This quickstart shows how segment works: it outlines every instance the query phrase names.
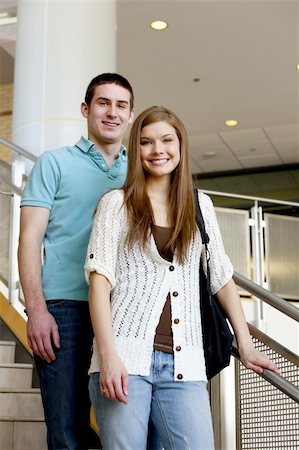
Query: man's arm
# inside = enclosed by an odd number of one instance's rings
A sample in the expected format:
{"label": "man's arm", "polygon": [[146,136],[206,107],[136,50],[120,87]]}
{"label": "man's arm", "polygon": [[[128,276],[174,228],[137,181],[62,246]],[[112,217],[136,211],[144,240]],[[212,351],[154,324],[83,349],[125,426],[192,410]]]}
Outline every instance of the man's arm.
{"label": "man's arm", "polygon": [[52,315],[48,312],[43,292],[41,278],[41,246],[48,224],[50,210],[42,207],[26,206],[21,207],[21,217],[18,256],[20,279],[24,294],[26,307],[28,315],[27,330],[28,343],[33,352],[48,362],[55,360],[55,355],[52,344],[58,348],[60,347],[58,328],[55,320]]}

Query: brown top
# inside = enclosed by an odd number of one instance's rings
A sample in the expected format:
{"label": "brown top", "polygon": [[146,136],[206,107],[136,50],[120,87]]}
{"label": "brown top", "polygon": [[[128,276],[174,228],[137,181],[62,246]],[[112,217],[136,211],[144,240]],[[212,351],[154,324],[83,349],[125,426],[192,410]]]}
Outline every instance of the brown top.
{"label": "brown top", "polygon": [[[166,352],[173,352],[173,339],[171,325],[171,315],[170,292],[167,296],[163,310],[160,319],[159,323],[156,329],[156,333],[154,341],[154,349]],[[153,225],[152,230],[158,251],[162,258],[172,263],[173,255],[172,250],[166,250],[165,246],[168,241],[170,237],[172,232],[172,228],[164,227]]]}

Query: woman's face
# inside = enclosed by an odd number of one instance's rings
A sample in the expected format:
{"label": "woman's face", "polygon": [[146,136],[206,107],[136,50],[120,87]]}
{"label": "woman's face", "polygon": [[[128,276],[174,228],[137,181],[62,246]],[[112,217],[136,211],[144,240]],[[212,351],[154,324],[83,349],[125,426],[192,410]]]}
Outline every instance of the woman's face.
{"label": "woman's face", "polygon": [[140,136],[140,150],[142,167],[149,177],[168,177],[177,167],[180,161],[180,143],[176,131],[173,126],[166,122],[161,121],[159,122],[153,123],[142,128]]}

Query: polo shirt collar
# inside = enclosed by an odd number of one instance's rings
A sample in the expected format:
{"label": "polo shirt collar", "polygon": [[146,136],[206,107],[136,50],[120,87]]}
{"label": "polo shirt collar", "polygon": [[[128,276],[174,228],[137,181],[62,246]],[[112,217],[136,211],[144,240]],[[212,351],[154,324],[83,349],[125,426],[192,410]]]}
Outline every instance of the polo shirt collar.
{"label": "polo shirt collar", "polygon": [[[96,150],[97,148],[93,142],[83,136],[81,136],[80,140],[75,144],[79,149],[85,153],[88,153],[91,149]],[[125,146],[122,144],[119,151],[118,155],[122,155],[126,156],[127,155],[127,151]],[[100,148],[99,151],[101,151]]]}

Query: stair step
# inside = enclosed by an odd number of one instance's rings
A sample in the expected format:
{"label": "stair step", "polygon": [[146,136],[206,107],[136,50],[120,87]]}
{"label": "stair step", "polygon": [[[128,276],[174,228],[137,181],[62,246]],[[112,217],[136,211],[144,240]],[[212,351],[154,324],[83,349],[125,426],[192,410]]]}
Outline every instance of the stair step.
{"label": "stair step", "polygon": [[10,450],[47,450],[46,437],[46,426],[43,417],[23,417],[17,418],[6,416],[0,417],[0,437],[1,449]]}
{"label": "stair step", "polygon": [[0,364],[3,363],[13,363],[15,360],[15,354],[16,344],[15,342],[5,341],[0,341]]}
{"label": "stair step", "polygon": [[18,388],[29,389],[32,384],[32,380],[33,364],[4,364],[0,363],[0,388],[13,388],[11,389]]}
{"label": "stair step", "polygon": [[0,389],[0,416],[23,417],[38,416],[43,417],[44,413],[43,412],[42,399],[41,401],[40,389]]}

